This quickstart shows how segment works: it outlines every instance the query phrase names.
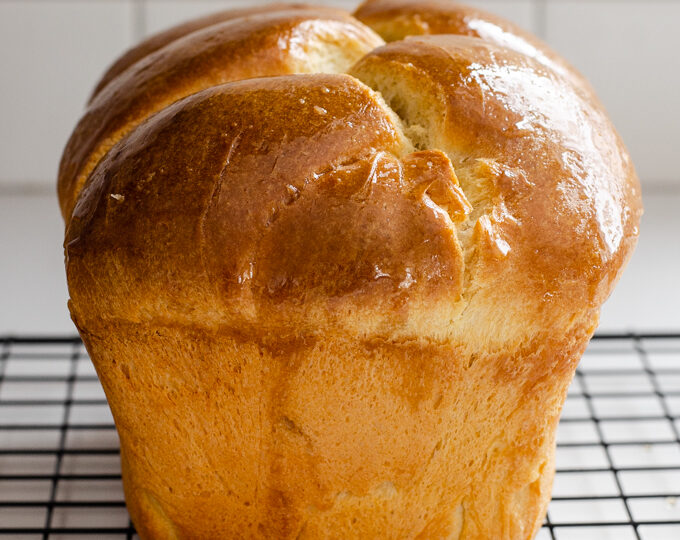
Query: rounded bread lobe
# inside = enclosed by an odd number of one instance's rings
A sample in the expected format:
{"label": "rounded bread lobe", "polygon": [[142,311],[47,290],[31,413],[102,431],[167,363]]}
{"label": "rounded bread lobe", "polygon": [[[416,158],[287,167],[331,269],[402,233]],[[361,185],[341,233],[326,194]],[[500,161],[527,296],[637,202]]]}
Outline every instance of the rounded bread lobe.
{"label": "rounded bread lobe", "polygon": [[114,144],[146,118],[182,98],[206,88],[236,80],[293,73],[343,72],[365,53],[382,43],[381,39],[369,29],[348,15],[338,11],[313,8],[305,8],[276,10],[247,17],[234,18],[190,33],[145,56],[122,72],[95,96],[69,139],[60,164],[58,190],[63,217],[68,221],[79,192],[94,167]]}
{"label": "rounded bread lobe", "polygon": [[589,84],[570,64],[538,38],[509,21],[479,8],[448,0],[366,0],[354,11],[354,16],[372,28],[388,42],[402,40],[411,36],[443,34],[477,37],[489,43],[508,48],[522,54],[530,57],[552,69],[569,79],[577,86],[583,86],[586,92],[593,94]]}
{"label": "rounded bread lobe", "polygon": [[262,13],[269,13],[275,11],[303,9],[314,9],[318,11],[325,11],[339,13],[345,12],[331,8],[300,3],[274,3],[266,5],[240,9],[230,9],[211,14],[182,23],[150,36],[133,47],[116,60],[105,73],[97,84],[91,95],[90,102],[94,99],[99,92],[121,73],[146,56],[191,33],[229,20],[253,16]]}
{"label": "rounded bread lobe", "polygon": [[641,211],[638,180],[625,148],[598,103],[590,101],[564,77],[526,55],[475,38],[434,34],[391,43],[369,53],[352,68],[351,73],[381,94],[404,121],[405,129],[419,148],[439,148],[449,156],[464,191],[473,208],[469,219],[457,229],[466,258],[465,315],[451,325],[453,336],[464,338],[472,334],[482,341],[514,342],[550,328],[567,328],[587,310],[596,310],[608,296],[635,244]]}
{"label": "rounded bread lobe", "polygon": [[[67,269],[75,318],[87,328],[98,319],[186,323],[284,333],[346,332],[358,335],[432,332],[420,327],[422,318],[450,308],[461,296],[463,268],[462,255],[453,224],[469,211],[448,158],[440,152],[406,153],[412,149],[401,133],[397,120],[378,95],[348,75],[298,75],[233,82],[198,93],[165,109],[132,132],[96,167],[76,206],[66,236]],[[450,214],[433,200],[450,207]]]}

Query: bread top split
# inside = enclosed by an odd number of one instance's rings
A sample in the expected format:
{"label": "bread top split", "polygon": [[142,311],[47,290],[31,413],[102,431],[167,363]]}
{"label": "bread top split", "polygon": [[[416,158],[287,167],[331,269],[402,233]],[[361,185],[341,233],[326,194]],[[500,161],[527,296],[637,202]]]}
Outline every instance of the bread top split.
{"label": "bread top split", "polygon": [[595,319],[636,245],[641,208],[639,184],[629,155],[589,85],[575,70],[536,39],[499,18],[449,2],[374,0],[360,6],[353,17],[337,10],[289,4],[226,12],[187,23],[150,38],[127,53],[105,74],[65,149],[59,173],[59,198],[67,226],[65,245],[72,314],[79,327],[96,331],[97,325],[116,318],[140,323],[198,325],[240,332],[285,335],[342,333],[361,338],[450,341],[473,347],[502,348]]}

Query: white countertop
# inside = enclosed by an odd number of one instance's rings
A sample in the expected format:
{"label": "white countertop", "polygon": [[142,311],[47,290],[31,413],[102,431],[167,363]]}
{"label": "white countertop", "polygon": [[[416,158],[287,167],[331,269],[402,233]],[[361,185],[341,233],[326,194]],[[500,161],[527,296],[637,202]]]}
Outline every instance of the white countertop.
{"label": "white countertop", "polygon": [[[62,248],[63,226],[54,194],[5,194],[0,197],[0,334],[74,334],[75,329],[69,317],[66,305],[68,295],[66,289]],[[680,331],[680,192],[656,192],[644,194],[645,210],[638,248],[617,288],[602,310],[600,330],[606,332],[625,331]]]}

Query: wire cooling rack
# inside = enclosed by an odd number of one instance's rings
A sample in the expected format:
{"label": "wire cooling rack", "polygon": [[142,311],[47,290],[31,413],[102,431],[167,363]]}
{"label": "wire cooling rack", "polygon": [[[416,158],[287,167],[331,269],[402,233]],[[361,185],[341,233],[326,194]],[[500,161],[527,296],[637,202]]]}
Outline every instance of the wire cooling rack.
{"label": "wire cooling rack", "polygon": [[[674,335],[599,335],[592,340],[570,388],[558,434],[557,469],[553,495],[546,522],[537,539],[624,539],[680,540],[680,334]],[[124,506],[118,458],[118,440],[104,395],[86,352],[78,338],[0,338],[0,540],[10,537],[18,539],[137,538]]]}

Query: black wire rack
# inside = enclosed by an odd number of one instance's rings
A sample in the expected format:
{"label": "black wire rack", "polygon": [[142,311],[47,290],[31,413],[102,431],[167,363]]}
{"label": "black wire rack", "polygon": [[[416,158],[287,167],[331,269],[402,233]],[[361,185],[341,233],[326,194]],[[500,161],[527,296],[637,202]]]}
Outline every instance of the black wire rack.
{"label": "black wire rack", "polygon": [[[546,521],[538,536],[538,540],[601,539],[680,539],[680,334],[674,335],[597,335],[592,341],[580,365],[568,395],[558,433],[557,468],[553,496]],[[118,439],[105,397],[83,345],[78,338],[29,337],[0,337],[0,540],[9,537],[18,539],[137,538],[124,506],[119,465]]]}

